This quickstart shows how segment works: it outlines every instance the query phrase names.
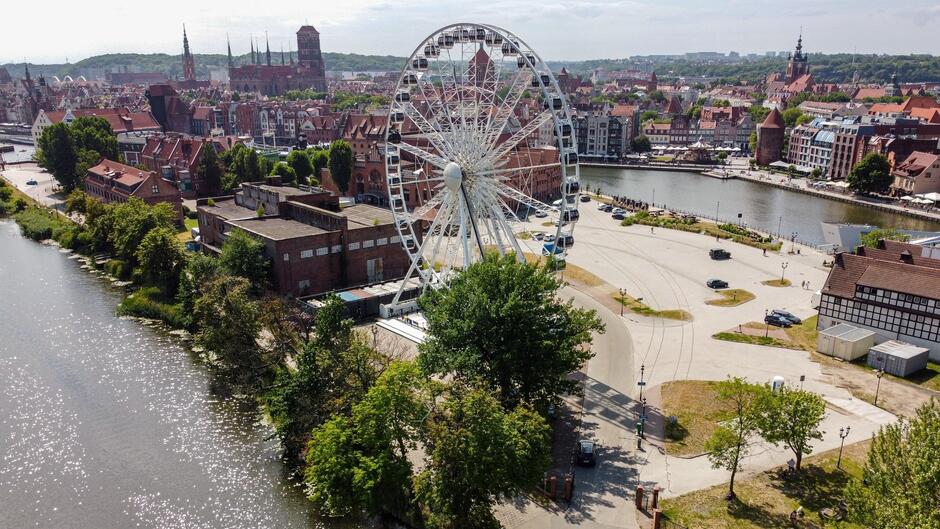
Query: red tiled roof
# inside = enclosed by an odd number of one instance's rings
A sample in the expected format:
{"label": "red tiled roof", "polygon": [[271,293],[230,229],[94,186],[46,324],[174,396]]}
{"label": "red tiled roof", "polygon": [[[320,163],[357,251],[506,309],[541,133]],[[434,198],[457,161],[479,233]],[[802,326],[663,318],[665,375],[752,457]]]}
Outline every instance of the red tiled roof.
{"label": "red tiled roof", "polygon": [[[861,285],[936,299],[940,299],[940,268],[934,263],[922,259],[911,264],[895,260],[884,260],[866,255],[857,255],[841,252],[837,257],[822,292],[849,299],[854,298],[856,285]],[[872,252],[866,248],[865,252],[887,258],[892,254],[888,252]]]}
{"label": "red tiled roof", "polygon": [[[100,117],[108,121],[114,133],[137,131],[160,131],[160,126],[149,112],[132,112],[125,108],[107,108],[105,109],[75,109],[70,111],[75,118],[82,117]],[[44,113],[53,124],[61,122],[66,115],[66,111],[54,111]]]}
{"label": "red tiled roof", "polygon": [[785,123],[780,113],[777,108],[773,108],[762,123],[760,127],[763,128],[785,128]]}

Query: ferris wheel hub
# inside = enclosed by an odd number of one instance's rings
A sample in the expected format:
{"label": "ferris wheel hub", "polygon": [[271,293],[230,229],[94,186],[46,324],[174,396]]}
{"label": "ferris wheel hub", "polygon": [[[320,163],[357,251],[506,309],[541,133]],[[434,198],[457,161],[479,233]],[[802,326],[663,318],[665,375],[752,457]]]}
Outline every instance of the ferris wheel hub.
{"label": "ferris wheel hub", "polygon": [[463,179],[463,170],[460,165],[454,162],[448,162],[443,171],[444,183],[448,190],[455,192],[460,189]]}

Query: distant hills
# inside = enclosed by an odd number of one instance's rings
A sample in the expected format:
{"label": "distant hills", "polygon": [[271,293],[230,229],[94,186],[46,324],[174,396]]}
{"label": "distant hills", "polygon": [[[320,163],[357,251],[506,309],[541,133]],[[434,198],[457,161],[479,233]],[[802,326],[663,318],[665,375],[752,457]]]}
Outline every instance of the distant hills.
{"label": "distant hills", "polygon": [[[900,82],[940,82],[940,57],[929,55],[886,55],[812,54],[809,59],[811,71],[817,82],[850,82],[856,70],[861,82],[887,83],[895,72]],[[639,63],[656,71],[659,78],[664,80],[684,76],[703,76],[735,81],[758,82],[771,72],[783,70],[787,60],[782,57],[762,57],[736,63],[715,62],[711,63],[680,58],[650,60],[641,58],[576,61],[548,61],[551,68],[557,73],[563,66],[573,73],[588,74],[598,68],[613,70],[637,68]],[[30,65],[31,75],[59,76],[89,74],[100,78],[107,72],[124,70],[162,73],[171,78],[182,77],[181,59],[179,55],[157,54],[108,54],[88,58],[72,64]],[[405,57],[325,52],[323,56],[328,71],[399,71],[405,64]],[[196,54],[195,59],[198,78],[208,78],[210,69],[227,67],[227,56],[222,54]],[[23,77],[23,63],[3,65],[13,77]],[[236,64],[249,64],[250,54],[233,57]],[[280,64],[280,51],[272,54],[272,64]]]}
{"label": "distant hills", "polygon": [[[102,76],[108,72],[124,70],[161,73],[173,78],[182,76],[182,64],[180,55],[123,53],[101,55],[90,57],[74,63],[64,64],[29,64],[30,74],[35,77],[42,75],[49,77],[54,75],[61,78],[67,75],[74,77],[89,73],[96,76]],[[327,70],[336,71],[399,71],[407,58],[403,57],[324,52],[323,57]],[[198,78],[209,78],[209,70],[227,67],[227,54],[194,54]],[[13,77],[24,77],[24,63],[2,64]],[[236,65],[250,64],[250,54],[232,57]],[[272,64],[280,64],[281,57],[280,52],[272,52]],[[285,53],[285,61],[289,60]]]}

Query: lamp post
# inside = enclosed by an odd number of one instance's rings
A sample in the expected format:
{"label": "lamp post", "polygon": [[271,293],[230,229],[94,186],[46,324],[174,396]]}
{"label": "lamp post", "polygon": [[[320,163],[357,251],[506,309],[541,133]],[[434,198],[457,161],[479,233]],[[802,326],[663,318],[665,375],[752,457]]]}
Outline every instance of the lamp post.
{"label": "lamp post", "polygon": [[373,338],[373,350],[376,350],[377,346],[377,338],[378,328],[376,324],[371,325],[371,331]]}
{"label": "lamp post", "polygon": [[838,458],[837,463],[837,468],[841,469],[841,459],[843,451],[844,443],[844,439],[849,435],[850,431],[850,425],[844,428],[840,428],[840,434],[839,432],[840,440],[840,449]]}
{"label": "lamp post", "polygon": [[795,253],[795,239],[797,238],[798,234],[797,232],[793,232],[791,235],[791,254]]}
{"label": "lamp post", "polygon": [[781,284],[784,283],[785,271],[786,270],[788,266],[788,262],[781,262],[781,267],[782,271],[781,278]]}
{"label": "lamp post", "polygon": [[769,335],[769,324],[767,321],[767,319],[769,315],[769,310],[765,308],[765,338],[770,336]]}
{"label": "lamp post", "polygon": [[880,388],[880,382],[884,374],[884,370],[883,369],[879,369],[876,373],[877,380],[876,393],[874,399],[874,405],[877,406],[877,404]]}
{"label": "lamp post", "polygon": [[782,214],[778,219],[778,225],[777,236],[779,240],[781,233],[782,218]]}
{"label": "lamp post", "polygon": [[626,289],[620,287],[619,291],[621,299],[619,300],[621,301],[620,314],[621,318],[624,314],[624,308],[626,292]]}
{"label": "lamp post", "polygon": [[643,400],[643,388],[645,385],[644,377],[645,369],[645,364],[641,364],[641,379],[638,383],[639,389],[640,387],[640,392],[639,396],[641,401]]}

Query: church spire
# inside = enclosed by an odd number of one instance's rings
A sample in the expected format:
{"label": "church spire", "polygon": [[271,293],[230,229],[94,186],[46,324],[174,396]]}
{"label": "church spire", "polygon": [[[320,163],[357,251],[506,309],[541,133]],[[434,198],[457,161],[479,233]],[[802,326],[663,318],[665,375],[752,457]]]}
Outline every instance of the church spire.
{"label": "church spire", "polygon": [[24,61],[25,73],[25,77],[26,81],[31,81],[31,77],[28,66],[28,62]]}
{"label": "church spire", "polygon": [[233,67],[233,59],[232,55],[229,35],[227,33],[227,51],[228,67],[231,68]]}
{"label": "church spire", "polygon": [[189,45],[188,38],[184,23],[183,28],[183,55],[182,59],[183,75],[184,80],[189,81],[195,81],[195,68],[194,59],[191,53]]}
{"label": "church spire", "polygon": [[250,36],[251,58],[251,64],[255,64],[256,61],[255,58],[254,42],[253,37]]}
{"label": "church spire", "polygon": [[184,56],[188,56],[190,53],[188,39],[185,27],[185,24],[183,24],[183,46]]}
{"label": "church spire", "polygon": [[271,66],[271,55],[269,41],[268,36],[266,30],[266,53],[265,51],[266,62],[267,66]]}
{"label": "church spire", "polygon": [[281,44],[280,57],[280,61],[282,66],[286,65],[285,64],[285,59],[284,55],[283,44]]}

